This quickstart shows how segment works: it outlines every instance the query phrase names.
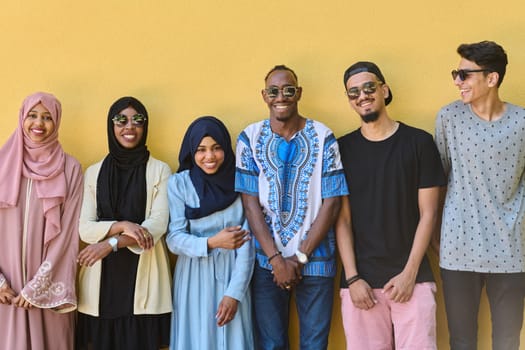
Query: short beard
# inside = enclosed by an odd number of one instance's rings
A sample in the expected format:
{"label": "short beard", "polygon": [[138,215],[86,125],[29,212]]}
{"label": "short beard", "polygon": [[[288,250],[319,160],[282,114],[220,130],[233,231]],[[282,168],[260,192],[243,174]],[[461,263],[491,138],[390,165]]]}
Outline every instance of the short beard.
{"label": "short beard", "polygon": [[361,115],[361,119],[366,123],[368,123],[373,122],[378,120],[379,116],[379,112],[373,112],[363,115]]}

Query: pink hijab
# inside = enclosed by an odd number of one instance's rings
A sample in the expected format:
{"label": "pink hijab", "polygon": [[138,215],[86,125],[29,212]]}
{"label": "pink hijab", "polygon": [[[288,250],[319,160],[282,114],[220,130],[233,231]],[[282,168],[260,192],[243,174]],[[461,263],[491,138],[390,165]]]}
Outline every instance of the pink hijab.
{"label": "pink hijab", "polygon": [[[61,117],[61,104],[52,94],[39,92],[26,97],[20,109],[18,127],[5,144],[0,150],[0,208],[15,207],[18,203],[19,195],[21,191],[20,184],[22,176],[33,180],[38,198],[43,199],[43,209],[46,220],[45,235],[46,243],[61,231],[60,215],[60,204],[64,202],[66,191],[66,182],[64,171],[65,154],[58,140],[58,133]],[[28,137],[23,129],[23,123],[29,111],[40,102],[50,113],[55,125],[53,133],[43,143],[35,143]]]}

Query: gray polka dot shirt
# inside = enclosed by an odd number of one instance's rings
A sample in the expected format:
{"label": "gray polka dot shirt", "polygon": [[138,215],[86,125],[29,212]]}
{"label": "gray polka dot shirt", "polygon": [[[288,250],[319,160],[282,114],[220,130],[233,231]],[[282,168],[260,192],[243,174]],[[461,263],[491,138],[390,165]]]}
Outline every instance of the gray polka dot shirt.
{"label": "gray polka dot shirt", "polygon": [[459,100],[442,108],[437,115],[435,137],[445,171],[448,175],[448,186],[443,215],[441,234],[440,267],[451,270],[498,273],[525,272],[525,109],[506,102],[506,113],[498,120],[489,122],[481,119],[474,114],[470,107]]}

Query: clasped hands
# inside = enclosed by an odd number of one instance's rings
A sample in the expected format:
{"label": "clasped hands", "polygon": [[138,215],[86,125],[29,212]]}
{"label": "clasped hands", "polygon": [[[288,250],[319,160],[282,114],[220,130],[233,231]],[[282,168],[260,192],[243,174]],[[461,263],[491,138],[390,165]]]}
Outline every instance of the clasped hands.
{"label": "clasped hands", "polygon": [[295,255],[285,258],[280,255],[273,258],[271,264],[273,269],[272,273],[274,283],[282,289],[290,290],[298,284],[302,278],[302,269],[304,265],[300,263]]}
{"label": "clasped hands", "polygon": [[21,307],[28,310],[32,308],[32,304],[27,301],[21,294],[16,295],[15,291],[9,286],[7,282],[0,287],[0,303],[3,304],[12,305],[17,307]]}

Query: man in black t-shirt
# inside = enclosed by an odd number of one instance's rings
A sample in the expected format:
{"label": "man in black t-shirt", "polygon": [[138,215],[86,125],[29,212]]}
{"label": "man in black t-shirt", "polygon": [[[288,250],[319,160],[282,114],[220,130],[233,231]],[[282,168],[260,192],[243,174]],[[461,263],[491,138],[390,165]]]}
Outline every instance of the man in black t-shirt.
{"label": "man in black t-shirt", "polygon": [[393,120],[389,117],[386,108],[392,99],[392,93],[378,67],[372,62],[357,62],[345,71],[344,82],[350,104],[362,119],[360,128],[340,138],[339,145],[350,195],[344,200],[336,228],[337,242],[344,269],[341,286],[342,314],[348,349],[436,349],[435,285],[426,252],[437,218],[439,187],[446,184],[445,178],[438,152],[431,135],[424,131]]}

